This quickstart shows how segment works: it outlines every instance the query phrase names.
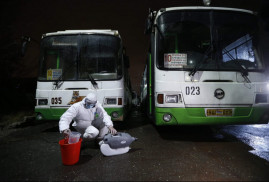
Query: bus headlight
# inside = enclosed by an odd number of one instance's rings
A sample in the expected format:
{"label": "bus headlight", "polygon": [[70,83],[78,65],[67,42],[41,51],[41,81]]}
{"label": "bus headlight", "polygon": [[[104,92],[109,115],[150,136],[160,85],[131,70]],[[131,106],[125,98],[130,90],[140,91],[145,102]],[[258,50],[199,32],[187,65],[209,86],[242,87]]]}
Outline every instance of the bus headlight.
{"label": "bus headlight", "polygon": [[48,105],[48,99],[38,99],[38,105]]}
{"label": "bus headlight", "polygon": [[166,103],[178,103],[178,95],[166,95],[166,100],[165,98]]}
{"label": "bus headlight", "polygon": [[112,112],[111,116],[114,118],[118,118],[119,116],[118,112],[114,111],[115,112]]}
{"label": "bus headlight", "polygon": [[109,105],[116,105],[117,103],[117,102],[116,98],[106,98],[106,104]]}
{"label": "bus headlight", "polygon": [[166,97],[165,98],[167,99],[165,99],[166,103],[179,103],[180,102],[181,104],[182,101],[181,94],[177,95],[166,95]]}
{"label": "bus headlight", "polygon": [[38,120],[42,120],[43,118],[42,114],[41,113],[37,113],[36,118]]}
{"label": "bus headlight", "polygon": [[172,117],[172,115],[168,113],[167,113],[163,115],[163,119],[166,123],[167,122],[171,121]]}

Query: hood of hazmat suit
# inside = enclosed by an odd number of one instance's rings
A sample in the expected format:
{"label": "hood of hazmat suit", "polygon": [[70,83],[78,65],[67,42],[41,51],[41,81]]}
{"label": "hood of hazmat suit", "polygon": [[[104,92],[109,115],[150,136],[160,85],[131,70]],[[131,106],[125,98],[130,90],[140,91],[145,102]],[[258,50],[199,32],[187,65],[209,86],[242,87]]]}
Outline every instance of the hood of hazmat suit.
{"label": "hood of hazmat suit", "polygon": [[87,109],[95,107],[95,106],[97,102],[97,98],[96,94],[92,93],[89,93],[84,99],[83,101],[85,105],[85,106]]}
{"label": "hood of hazmat suit", "polygon": [[110,134],[105,135],[104,139],[100,142],[99,143],[102,154],[106,156],[110,156],[122,154],[126,153],[129,151],[130,147],[129,147],[132,142],[138,139],[134,137],[133,137],[127,133],[119,132],[118,133],[114,135]]}

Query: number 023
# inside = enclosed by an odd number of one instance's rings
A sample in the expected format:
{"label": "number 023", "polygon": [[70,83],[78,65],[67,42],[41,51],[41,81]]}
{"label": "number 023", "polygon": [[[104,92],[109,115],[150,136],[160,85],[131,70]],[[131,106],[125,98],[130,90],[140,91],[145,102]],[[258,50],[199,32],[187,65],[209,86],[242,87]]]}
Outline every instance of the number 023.
{"label": "number 023", "polygon": [[186,95],[200,95],[200,87],[196,86],[198,87],[190,86],[192,87],[187,86],[185,90],[186,91]]}

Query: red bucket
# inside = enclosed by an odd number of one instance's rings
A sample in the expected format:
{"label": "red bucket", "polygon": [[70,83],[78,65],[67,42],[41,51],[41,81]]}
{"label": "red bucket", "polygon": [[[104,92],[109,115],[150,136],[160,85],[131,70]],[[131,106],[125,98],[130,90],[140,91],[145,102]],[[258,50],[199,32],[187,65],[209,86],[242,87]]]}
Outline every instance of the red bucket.
{"label": "red bucket", "polygon": [[62,162],[65,165],[72,165],[78,162],[79,161],[80,151],[82,139],[80,138],[78,142],[76,143],[71,144],[65,143],[65,139],[60,140],[59,142],[61,150]]}

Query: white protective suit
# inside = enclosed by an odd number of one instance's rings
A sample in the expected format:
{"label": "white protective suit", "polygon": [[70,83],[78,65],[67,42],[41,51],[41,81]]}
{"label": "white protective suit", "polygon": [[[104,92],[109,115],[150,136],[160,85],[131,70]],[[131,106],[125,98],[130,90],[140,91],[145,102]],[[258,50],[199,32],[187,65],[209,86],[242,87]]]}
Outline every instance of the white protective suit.
{"label": "white protective suit", "polygon": [[96,95],[91,93],[90,92],[83,100],[72,105],[61,117],[59,123],[59,129],[61,133],[65,130],[70,128],[69,127],[69,126],[73,119],[75,121],[72,125],[77,131],[81,133],[84,139],[93,139],[97,137],[97,138],[102,139],[109,131],[108,127],[113,125],[111,118],[104,109],[98,101],[97,102],[93,108],[87,109],[86,110],[85,103],[85,99],[93,99],[93,97],[96,101]]}

